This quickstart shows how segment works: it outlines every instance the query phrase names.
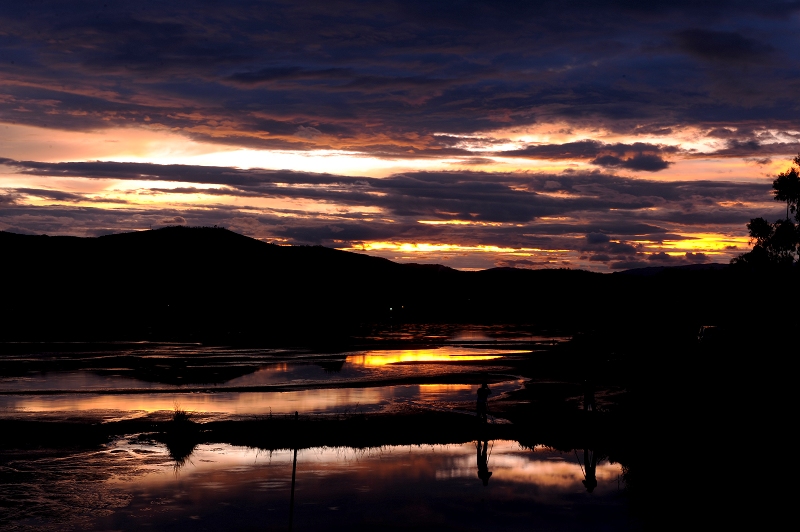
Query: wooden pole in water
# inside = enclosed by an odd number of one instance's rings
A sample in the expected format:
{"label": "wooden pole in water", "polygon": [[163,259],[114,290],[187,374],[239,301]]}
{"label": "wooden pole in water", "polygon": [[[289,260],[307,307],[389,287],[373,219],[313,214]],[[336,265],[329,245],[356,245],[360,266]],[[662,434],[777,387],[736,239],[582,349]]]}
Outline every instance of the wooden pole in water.
{"label": "wooden pole in water", "polygon": [[[293,524],[294,502],[295,487],[296,477],[297,455],[297,449],[295,444],[293,462],[291,486],[290,504],[289,525],[289,532],[293,531],[292,530]],[[297,421],[299,417],[297,410],[295,416],[295,420]]]}
{"label": "wooden pole in water", "polygon": [[289,531],[292,531],[293,522],[294,504],[295,482],[296,476],[297,454],[297,450],[295,447],[294,452],[293,466],[292,473],[291,492],[290,503],[289,526]]}

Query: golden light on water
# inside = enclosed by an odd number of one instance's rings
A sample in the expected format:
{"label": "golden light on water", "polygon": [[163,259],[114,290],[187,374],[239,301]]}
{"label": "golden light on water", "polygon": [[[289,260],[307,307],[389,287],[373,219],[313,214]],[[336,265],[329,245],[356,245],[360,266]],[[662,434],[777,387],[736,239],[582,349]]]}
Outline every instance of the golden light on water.
{"label": "golden light on water", "polygon": [[449,384],[422,384],[418,386],[421,394],[438,394],[446,392],[461,391],[470,390],[478,385]]}
{"label": "golden light on water", "polygon": [[193,414],[213,413],[239,415],[260,415],[292,413],[296,411],[315,412],[351,408],[355,405],[374,405],[383,402],[391,392],[391,388],[373,388],[337,388],[274,392],[163,394],[79,394],[40,396],[21,396],[7,398],[3,406],[7,411],[20,413],[41,412],[78,412],[99,414],[104,418],[124,413],[124,418],[133,418],[155,412],[171,412],[177,407]]}
{"label": "golden light on water", "polygon": [[[437,445],[430,447],[390,445],[376,449],[354,449],[345,447],[301,449],[298,454],[298,472],[313,468],[318,478],[329,478],[333,475],[346,475],[361,479],[362,484],[368,484],[374,476],[387,480],[402,481],[409,478],[418,483],[420,478],[441,481],[461,479],[476,483],[475,442],[456,445]],[[563,493],[584,492],[581,482],[585,478],[580,463],[569,453],[562,454],[539,447],[534,450],[521,449],[517,442],[499,440],[490,442],[492,452],[487,464],[492,473],[491,485],[512,485],[529,487],[529,493],[541,502],[556,498]],[[179,475],[184,479],[213,473],[216,489],[225,486],[225,491],[252,485],[242,479],[264,480],[264,466],[291,469],[293,451],[279,449],[266,454],[248,447],[237,447],[226,444],[199,445]],[[596,474],[600,490],[617,490],[622,469],[619,464],[602,461],[597,465]],[[172,469],[160,474],[158,469],[144,470],[151,474],[137,483],[151,486],[176,481]],[[304,488],[311,491],[321,488],[307,476],[302,478]],[[132,480],[128,479],[113,479],[116,486]],[[158,448],[157,452],[165,452],[165,448]],[[352,467],[357,462],[360,467]]]}
{"label": "golden light on water", "polygon": [[401,363],[450,362],[491,360],[501,358],[504,354],[515,353],[526,353],[530,351],[505,351],[501,354],[493,350],[470,349],[470,350],[443,347],[438,349],[426,349],[391,351],[371,351],[358,355],[347,356],[346,363],[361,366],[373,367]]}
{"label": "golden light on water", "polygon": [[[493,482],[502,478],[504,482],[510,482],[522,484],[536,484],[544,487],[568,490],[581,486],[581,482],[584,478],[583,472],[577,461],[572,461],[570,456],[565,460],[561,459],[555,460],[546,458],[547,450],[541,446],[537,447],[539,452],[521,451],[517,443],[498,441],[493,444],[493,454],[488,463],[493,473]],[[464,445],[462,452],[466,451],[466,455],[462,455],[451,462],[451,468],[437,470],[435,474],[437,479],[454,478],[473,478],[475,474],[474,465],[474,445]],[[596,478],[600,483],[608,485],[621,474],[620,465],[602,461],[596,468]],[[460,449],[447,449],[454,454]],[[536,455],[545,455],[540,458]]]}

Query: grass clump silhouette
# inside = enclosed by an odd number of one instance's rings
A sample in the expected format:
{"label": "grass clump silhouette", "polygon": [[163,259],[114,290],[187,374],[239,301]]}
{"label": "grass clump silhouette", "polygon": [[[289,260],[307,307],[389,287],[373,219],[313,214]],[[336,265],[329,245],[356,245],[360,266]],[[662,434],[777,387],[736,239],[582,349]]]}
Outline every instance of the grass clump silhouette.
{"label": "grass clump silhouette", "polygon": [[166,430],[158,439],[165,444],[169,453],[170,457],[174,462],[174,468],[176,473],[184,466],[197,446],[198,427],[196,423],[191,420],[191,414],[182,408],[176,403],[171,421]]}
{"label": "grass clump silhouette", "polygon": [[185,410],[181,408],[179,403],[175,403],[174,407],[174,411],[172,419],[172,423],[176,425],[183,425],[187,423],[191,422],[191,414]]}

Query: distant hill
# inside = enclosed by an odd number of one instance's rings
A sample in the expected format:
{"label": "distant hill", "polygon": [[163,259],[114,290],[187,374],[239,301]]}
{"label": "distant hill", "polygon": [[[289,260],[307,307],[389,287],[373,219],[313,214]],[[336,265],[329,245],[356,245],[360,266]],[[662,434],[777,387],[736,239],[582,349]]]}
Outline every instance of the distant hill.
{"label": "distant hill", "polygon": [[714,263],[708,263],[704,264],[694,264],[678,266],[661,266],[637,268],[615,272],[614,273],[618,275],[651,276],[656,275],[668,270],[691,271],[723,270],[729,268],[730,264]]}
{"label": "distant hill", "polygon": [[[279,246],[258,241],[220,228],[170,228],[89,238],[36,236],[0,232],[0,272],[4,281],[3,304],[0,308],[0,340],[43,340],[88,339],[108,340],[171,339],[225,342],[288,339],[301,342],[325,341],[348,335],[366,324],[412,322],[527,322],[566,329],[597,328],[609,324],[640,324],[667,319],[706,325],[732,319],[748,304],[748,286],[752,281],[724,268],[646,269],[646,273],[602,274],[576,270],[530,270],[499,268],[468,273],[437,265],[399,264],[381,258],[315,246]],[[781,297],[774,293],[760,304],[777,305]]]}

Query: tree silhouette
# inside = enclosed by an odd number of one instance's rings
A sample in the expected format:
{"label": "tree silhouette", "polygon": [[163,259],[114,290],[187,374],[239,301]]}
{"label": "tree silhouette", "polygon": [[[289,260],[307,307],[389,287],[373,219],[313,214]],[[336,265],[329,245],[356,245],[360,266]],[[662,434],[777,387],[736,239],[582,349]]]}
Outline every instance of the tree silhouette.
{"label": "tree silhouette", "polygon": [[780,173],[773,182],[773,195],[775,200],[786,202],[787,208],[785,220],[778,220],[774,223],[770,223],[762,217],[751,219],[747,226],[753,247],[751,251],[733,259],[732,264],[758,267],[777,266],[789,267],[794,264],[800,251],[800,228],[790,219],[789,214],[794,214],[796,220],[800,224],[800,168],[800,154],[792,159],[794,165],[784,172]]}
{"label": "tree silhouette", "polygon": [[[775,201],[785,201],[787,205],[787,210],[786,219],[789,220],[789,213],[795,214],[797,218],[800,214],[798,211],[798,202],[800,202],[800,173],[796,166],[792,166],[786,171],[779,174],[777,178],[773,181],[773,192]],[[800,154],[793,159],[794,164],[800,166]],[[800,222],[800,217],[797,221]]]}

